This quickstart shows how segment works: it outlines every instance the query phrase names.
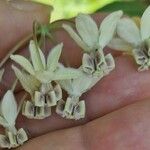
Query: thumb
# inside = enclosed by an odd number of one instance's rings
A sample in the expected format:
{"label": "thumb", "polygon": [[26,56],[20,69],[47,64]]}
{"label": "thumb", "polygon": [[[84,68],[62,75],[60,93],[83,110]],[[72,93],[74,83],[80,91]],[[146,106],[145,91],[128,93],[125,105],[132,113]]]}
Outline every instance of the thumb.
{"label": "thumb", "polygon": [[3,0],[5,1],[0,1],[0,45],[0,60],[4,57],[13,46],[19,41],[30,33],[32,32],[32,25],[34,20],[36,20],[41,23],[48,23],[50,18],[49,19],[51,7],[35,3],[31,2],[16,0],[9,1]]}

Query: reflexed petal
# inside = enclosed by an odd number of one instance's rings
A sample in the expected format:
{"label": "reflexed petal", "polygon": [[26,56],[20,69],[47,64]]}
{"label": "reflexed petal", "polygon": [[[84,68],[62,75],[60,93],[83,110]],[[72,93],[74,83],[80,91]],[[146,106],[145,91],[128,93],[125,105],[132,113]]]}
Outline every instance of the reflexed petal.
{"label": "reflexed petal", "polygon": [[44,62],[43,58],[44,56],[41,57],[41,52],[40,52],[38,47],[36,47],[35,42],[31,40],[29,46],[29,47],[31,58],[35,71],[40,71],[44,69],[44,67],[43,62]]}
{"label": "reflexed petal", "polygon": [[0,125],[3,125],[1,126],[6,127],[8,124],[6,120],[1,116],[0,117]]}
{"label": "reflexed petal", "polygon": [[97,44],[98,40],[99,34],[98,28],[95,22],[89,15],[84,14],[80,14],[76,17],[75,22],[76,20],[76,28],[79,34],[85,43],[92,49],[94,49],[96,44]]}
{"label": "reflexed petal", "polygon": [[132,46],[130,44],[119,38],[115,38],[113,39],[112,39],[108,46],[112,49],[115,50],[124,51],[122,52],[126,51],[124,52],[128,51],[131,51],[132,50]]}
{"label": "reflexed petal", "polygon": [[14,96],[12,92],[13,91],[8,90],[4,96],[2,100],[1,107],[2,112],[3,116],[7,121],[10,126],[14,126],[15,124],[15,123],[17,116],[18,113],[17,108],[17,104]]}
{"label": "reflexed petal", "polygon": [[81,39],[78,35],[72,28],[72,27],[66,24],[63,24],[63,28],[67,31],[73,40],[85,51],[90,51],[91,49],[87,46],[85,42],[81,40]]}
{"label": "reflexed petal", "polygon": [[117,32],[120,37],[127,42],[133,45],[133,46],[137,46],[141,44],[141,39],[139,29],[136,25],[134,21],[128,18],[125,18],[121,19],[118,23],[117,28]]}
{"label": "reflexed petal", "polygon": [[76,69],[70,68],[65,68],[63,69],[58,69],[55,73],[54,78],[53,76],[54,80],[65,80],[65,79],[69,80],[70,79],[74,79],[80,77],[82,73],[80,73],[82,72]]}
{"label": "reflexed petal", "polygon": [[34,75],[34,69],[29,61],[24,57],[20,55],[11,55],[10,58],[21,66],[24,68],[22,69],[24,69],[29,73],[33,75]]}
{"label": "reflexed petal", "polygon": [[141,19],[141,33],[142,39],[143,41],[149,38],[150,38],[150,20],[149,22],[150,18],[150,5],[145,11],[143,14],[142,18]]}
{"label": "reflexed petal", "polygon": [[123,12],[121,11],[118,11],[114,12],[107,16],[102,22],[100,26],[100,30],[99,28],[100,31],[99,44],[102,49],[110,42],[113,37],[116,30],[116,27],[119,20],[123,14]]}
{"label": "reflexed petal", "polygon": [[29,75],[28,75],[25,73],[19,70],[17,67],[13,66],[12,65],[12,69],[14,70],[16,76],[19,80],[24,89],[32,95],[33,94],[35,90],[37,90],[40,85],[39,81],[37,80],[33,77]]}
{"label": "reflexed petal", "polygon": [[0,83],[1,81],[4,73],[4,69],[1,69],[0,72]]}
{"label": "reflexed petal", "polygon": [[51,50],[48,56],[47,61],[47,68],[48,70],[54,72],[52,71],[56,70],[57,66],[58,66],[58,62],[62,51],[63,43],[59,44],[52,49]]}

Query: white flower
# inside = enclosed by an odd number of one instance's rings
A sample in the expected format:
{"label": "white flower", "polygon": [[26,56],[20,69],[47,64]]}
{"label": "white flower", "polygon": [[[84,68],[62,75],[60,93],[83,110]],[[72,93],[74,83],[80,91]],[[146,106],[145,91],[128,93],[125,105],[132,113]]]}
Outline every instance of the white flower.
{"label": "white flower", "polygon": [[27,135],[23,129],[19,129],[18,132],[15,126],[16,122],[16,121],[18,114],[17,104],[14,96],[12,91],[8,90],[10,91],[7,91],[2,100],[0,107],[0,113],[1,111],[0,118],[0,123],[6,130],[6,135],[1,135],[0,133],[0,146],[3,148],[9,148],[16,147],[23,144],[24,142],[28,140],[28,139]]}
{"label": "white flower", "polygon": [[118,50],[127,51],[131,51],[138,65],[140,65],[139,70],[139,71],[148,70],[150,66],[150,50],[149,52],[150,46],[150,21],[149,23],[150,15],[150,7],[148,7],[145,11],[142,16],[141,21],[140,30],[139,28],[133,20],[129,18],[122,18],[118,23],[117,27],[117,31],[118,37],[113,39],[110,43],[109,46],[114,49]]}
{"label": "white flower", "polygon": [[[78,15],[75,21],[76,23],[76,27],[78,34],[68,25],[64,24],[63,27],[70,35],[75,41],[84,51],[86,54],[87,52],[89,56],[90,55],[92,63],[91,65],[90,63],[90,70],[91,68],[93,72],[89,72],[92,71],[87,69],[84,63],[82,64],[83,70],[91,73],[93,73],[97,75],[97,76],[102,74],[100,73],[106,70],[110,67],[106,65],[105,58],[103,51],[104,47],[110,42],[113,37],[115,33],[117,24],[119,19],[120,19],[123,14],[123,12],[121,11],[117,11],[107,16],[102,22],[99,28],[99,29],[94,21],[89,15],[81,14]],[[112,59],[108,62],[113,62],[113,66],[114,64],[113,58],[110,53],[108,60],[109,58]],[[85,61],[84,57],[85,58],[86,57],[87,58],[87,53],[85,57],[83,55],[83,61]],[[98,58],[99,60],[100,61],[96,62]],[[97,53],[99,53],[99,54],[97,58]],[[113,67],[111,70],[114,69]],[[104,65],[103,66],[103,67],[100,66]],[[105,64],[105,68],[104,66]]]}
{"label": "white flower", "polygon": [[[47,107],[55,106],[57,103],[62,97],[62,92],[60,86],[55,82],[58,80],[77,78],[79,75],[80,77],[80,73],[77,69],[69,68],[60,68],[60,64],[58,62],[59,58],[61,54],[63,44],[62,43],[53,48],[50,52],[47,59],[47,63],[45,57],[41,50],[37,47],[34,41],[31,41],[30,44],[29,48],[32,62],[32,65],[25,57],[18,55],[12,55],[11,58],[13,60],[22,66],[23,68],[26,72],[19,70],[17,67],[13,66],[12,67],[17,77],[20,81],[23,87],[26,91],[30,93],[32,101],[31,103],[27,102],[24,103],[24,105],[23,114],[27,116],[28,118],[32,118],[39,119],[44,118],[44,114],[45,114],[45,118],[46,117],[51,114],[50,108],[48,109]],[[39,111],[44,111],[45,113],[40,113],[38,116],[37,112],[39,108],[41,110]],[[28,108],[33,108],[32,111]]]}
{"label": "white flower", "polygon": [[77,78],[79,76],[79,72],[76,69],[70,68],[59,69],[59,63],[58,63],[61,53],[63,44],[62,43],[53,48],[50,52],[47,59],[47,62],[46,62],[44,54],[42,52],[39,47],[37,47],[34,41],[30,41],[30,43],[29,47],[32,63],[32,64],[24,57],[20,55],[11,55],[10,58],[20,65],[26,71],[31,75],[33,76],[42,83],[49,83],[52,81],[67,79]]}
{"label": "white flower", "polygon": [[93,75],[88,75],[84,73],[81,74],[83,75],[76,79],[66,80],[59,81],[59,83],[64,90],[68,93],[68,97],[66,101],[66,102],[62,100],[59,101],[56,110],[56,112],[62,116],[63,117],[65,117],[69,119],[73,119],[77,120],[85,117],[85,101],[83,100],[79,101],[80,98],[82,94],[86,92],[92,88],[100,79],[101,78],[95,77],[91,76]]}

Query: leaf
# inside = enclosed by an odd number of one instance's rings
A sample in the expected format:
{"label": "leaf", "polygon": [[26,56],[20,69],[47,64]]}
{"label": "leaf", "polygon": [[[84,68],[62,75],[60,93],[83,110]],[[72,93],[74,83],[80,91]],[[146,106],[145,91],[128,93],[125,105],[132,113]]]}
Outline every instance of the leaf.
{"label": "leaf", "polygon": [[37,80],[32,77],[33,76],[28,75],[20,70],[16,67],[12,65],[12,69],[14,70],[16,76],[19,80],[21,84],[25,90],[26,91],[30,93],[32,95],[33,94],[35,90],[37,90],[40,85],[40,84]]}
{"label": "leaf", "polygon": [[85,43],[92,49],[94,49],[94,48],[98,41],[99,34],[97,25],[93,19],[88,15],[84,14],[79,14],[76,18],[75,20],[76,24],[76,28],[79,34]]}
{"label": "leaf", "polygon": [[101,49],[103,49],[112,39],[115,33],[117,24],[119,20],[123,14],[123,12],[121,11],[118,11],[114,12],[107,16],[102,22],[100,26],[99,32],[100,30],[99,44]]}
{"label": "leaf", "polygon": [[63,28],[68,32],[71,37],[78,45],[79,46],[85,51],[91,51],[91,50],[86,44],[82,39],[81,41],[81,39],[78,35],[72,28],[72,27],[66,24],[63,24]]}
{"label": "leaf", "polygon": [[21,66],[24,68],[22,69],[24,69],[28,72],[33,75],[35,74],[34,71],[34,70],[30,62],[24,57],[20,55],[11,55],[10,58]]}
{"label": "leaf", "polygon": [[57,66],[58,66],[58,62],[62,51],[63,43],[61,43],[59,44],[52,49],[51,50],[48,56],[47,61],[47,69],[52,72],[55,70],[56,70]]}
{"label": "leaf", "polygon": [[127,42],[133,45],[134,46],[139,46],[137,45],[141,44],[141,38],[139,28],[138,28],[133,20],[129,18],[124,18],[120,20],[119,21],[117,27],[117,32],[119,36],[120,37]]}
{"label": "leaf", "polygon": [[43,55],[41,59],[41,53],[39,52],[39,48],[37,47],[36,46],[35,42],[32,40],[31,39],[29,46],[29,47],[31,58],[35,71],[40,71],[44,69],[43,63],[42,59],[43,61]]}
{"label": "leaf", "polygon": [[4,96],[2,100],[1,107],[3,117],[4,117],[10,126],[14,126],[15,124],[16,119],[18,114],[17,108],[17,104],[13,93],[12,91],[8,90]]}
{"label": "leaf", "polygon": [[142,39],[143,41],[149,38],[150,38],[150,21],[149,23],[150,15],[150,5],[145,11],[143,14],[142,18],[141,19],[141,33]]}
{"label": "leaf", "polygon": [[111,3],[98,10],[97,12],[112,12],[114,11],[121,10],[126,14],[133,16],[142,16],[143,13],[147,6],[144,2],[135,0],[131,0],[133,1],[121,1],[121,2],[119,1]]}

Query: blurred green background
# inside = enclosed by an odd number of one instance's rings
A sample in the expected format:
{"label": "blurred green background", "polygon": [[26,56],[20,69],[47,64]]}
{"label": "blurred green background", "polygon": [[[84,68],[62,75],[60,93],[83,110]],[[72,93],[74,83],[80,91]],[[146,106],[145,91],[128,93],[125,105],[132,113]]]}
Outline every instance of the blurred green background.
{"label": "blurred green background", "polygon": [[52,5],[54,9],[52,13],[51,21],[52,21],[60,19],[69,18],[76,16],[77,14],[81,12],[84,13],[105,12],[109,12],[121,9],[124,10],[125,13],[132,16],[141,16],[145,8],[150,4],[150,0],[31,0],[38,2],[49,5]]}

